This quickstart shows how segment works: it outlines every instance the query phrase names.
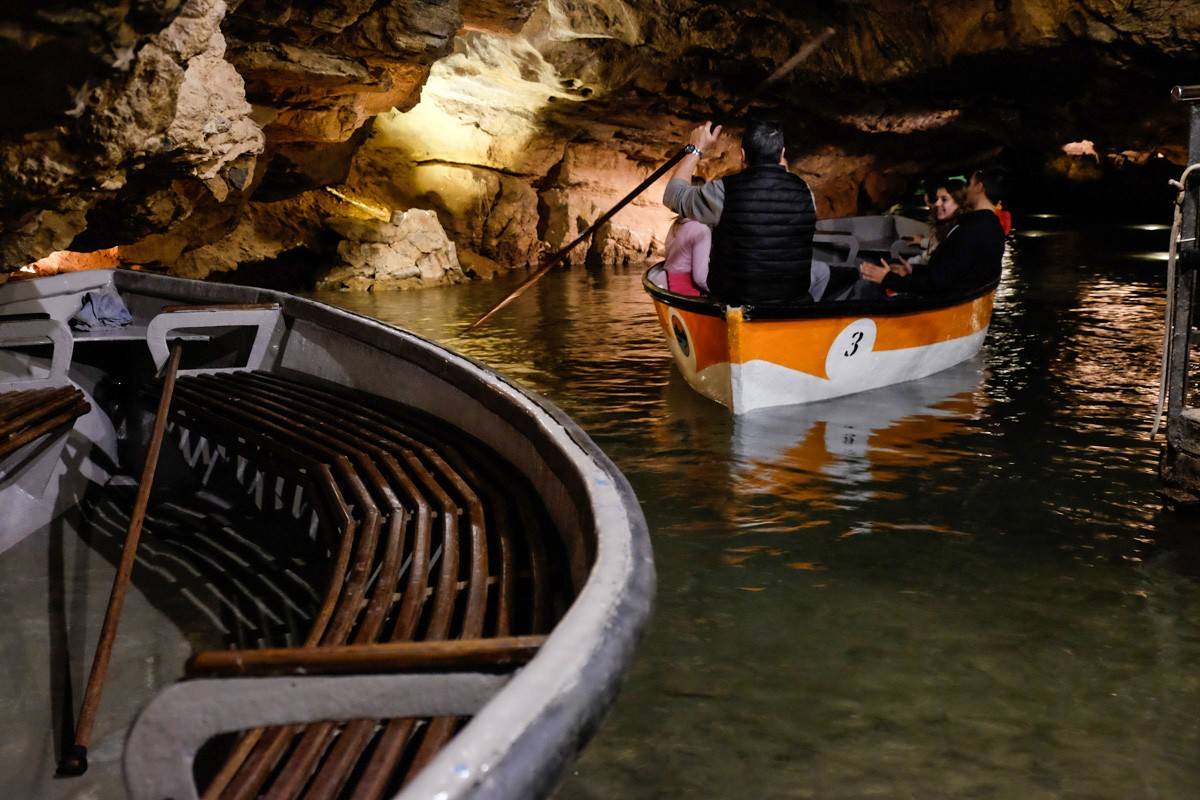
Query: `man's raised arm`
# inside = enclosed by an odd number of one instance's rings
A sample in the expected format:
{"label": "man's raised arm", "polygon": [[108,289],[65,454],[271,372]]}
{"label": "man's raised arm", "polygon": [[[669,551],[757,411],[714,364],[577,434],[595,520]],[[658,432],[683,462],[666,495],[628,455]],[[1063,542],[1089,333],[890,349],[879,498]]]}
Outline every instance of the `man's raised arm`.
{"label": "man's raised arm", "polygon": [[691,131],[690,143],[696,150],[684,157],[673,172],[664,194],[663,202],[669,209],[683,217],[714,226],[719,222],[724,203],[724,185],[719,179],[699,186],[692,186],[691,182],[700,159],[706,153],[713,150],[721,134],[721,126],[711,127],[709,122]]}

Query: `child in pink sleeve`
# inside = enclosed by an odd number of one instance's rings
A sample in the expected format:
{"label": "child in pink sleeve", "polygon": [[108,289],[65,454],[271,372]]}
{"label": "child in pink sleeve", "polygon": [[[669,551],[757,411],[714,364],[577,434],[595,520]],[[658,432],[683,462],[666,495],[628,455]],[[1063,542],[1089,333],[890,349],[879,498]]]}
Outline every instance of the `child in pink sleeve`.
{"label": "child in pink sleeve", "polygon": [[712,235],[708,225],[680,217],[672,226],[666,239],[666,273],[668,290],[674,293],[689,296],[698,296],[707,291],[707,281]]}

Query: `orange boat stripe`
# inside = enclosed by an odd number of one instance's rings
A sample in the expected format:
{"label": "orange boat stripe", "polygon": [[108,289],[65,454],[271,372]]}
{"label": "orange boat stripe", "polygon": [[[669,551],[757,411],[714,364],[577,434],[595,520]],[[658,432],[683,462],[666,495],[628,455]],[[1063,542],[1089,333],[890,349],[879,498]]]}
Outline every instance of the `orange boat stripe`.
{"label": "orange boat stripe", "polygon": [[972,301],[947,308],[897,317],[876,318],[877,336],[874,350],[896,350],[924,346],[967,336],[984,329],[990,321],[993,304],[994,292]]}
{"label": "orange boat stripe", "polygon": [[[673,308],[686,325],[698,372],[714,364],[727,362],[742,363],[753,360],[764,360],[827,380],[825,366],[829,348],[840,333],[849,325],[862,317],[853,316],[796,320],[765,320],[742,322],[740,309],[732,309],[727,320]],[[990,320],[994,294],[989,294],[952,307],[901,315],[872,317],[876,325],[875,351],[891,351],[926,346],[967,336],[984,329]],[[667,305],[656,301],[655,305],[661,325],[668,336],[673,336]]]}

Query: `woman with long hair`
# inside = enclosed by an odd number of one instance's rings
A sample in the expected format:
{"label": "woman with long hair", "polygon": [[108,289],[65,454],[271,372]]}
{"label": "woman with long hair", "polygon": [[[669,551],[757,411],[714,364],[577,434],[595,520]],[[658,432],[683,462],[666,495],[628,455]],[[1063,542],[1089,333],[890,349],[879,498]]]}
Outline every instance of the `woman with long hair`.
{"label": "woman with long hair", "polygon": [[966,182],[959,178],[950,178],[937,183],[935,192],[931,196],[933,203],[931,209],[931,234],[927,237],[923,237],[916,242],[923,248],[922,253],[908,260],[908,264],[917,265],[927,264],[932,253],[940,243],[945,240],[956,223],[957,218],[966,201]]}

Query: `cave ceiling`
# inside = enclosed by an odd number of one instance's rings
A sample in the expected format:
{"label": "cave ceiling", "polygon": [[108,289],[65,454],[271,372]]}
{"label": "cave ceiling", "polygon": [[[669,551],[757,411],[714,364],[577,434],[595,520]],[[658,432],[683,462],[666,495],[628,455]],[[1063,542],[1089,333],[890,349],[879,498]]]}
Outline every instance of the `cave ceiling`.
{"label": "cave ceiling", "polygon": [[[792,167],[811,180],[824,214],[852,213],[892,202],[915,176],[997,156],[1038,169],[1070,141],[1090,139],[1099,151],[1157,151],[1182,159],[1183,114],[1166,99],[1171,84],[1200,81],[1200,3],[1166,0],[1002,0],[835,2],[643,0],[104,0],[88,3],[54,1],[0,9],[0,101],[0,266],[10,270],[55,251],[119,247],[126,259],[197,277],[299,248],[321,249],[332,216],[420,208],[433,210],[461,251],[497,264],[522,264],[573,235],[679,146],[689,127],[730,109],[815,33],[830,25],[835,38],[758,102],[753,113],[775,115],[787,124]],[[588,257],[618,262],[653,256],[667,219],[652,190],[597,238]],[[736,144],[731,141],[703,167],[710,175],[736,167]]]}

